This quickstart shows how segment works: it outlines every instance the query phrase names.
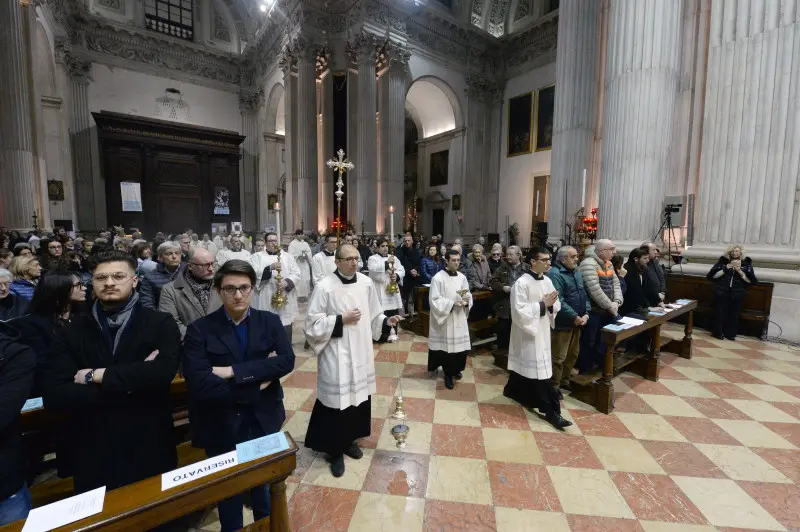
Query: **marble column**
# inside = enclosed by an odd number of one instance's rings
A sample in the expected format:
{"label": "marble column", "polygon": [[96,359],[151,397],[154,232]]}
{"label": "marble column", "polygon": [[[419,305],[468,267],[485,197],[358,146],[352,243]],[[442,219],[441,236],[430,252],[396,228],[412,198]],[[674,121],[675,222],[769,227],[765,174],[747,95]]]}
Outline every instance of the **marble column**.
{"label": "marble column", "polygon": [[16,0],[6,0],[0,8],[0,55],[0,92],[4,95],[0,100],[0,190],[0,225],[12,228],[31,228],[33,211],[41,212],[37,189],[37,178],[32,129],[31,75],[27,58],[27,21],[31,7]]}
{"label": "marble column", "polygon": [[[381,106],[380,110],[381,144],[380,156],[381,172],[378,187],[376,220],[380,220],[388,216],[389,206],[395,207],[395,233],[403,232],[404,200],[404,169],[405,103],[410,53],[398,46],[392,46],[388,69],[381,77]],[[386,226],[383,232],[388,233],[390,227]]]}
{"label": "marble column", "polygon": [[287,233],[292,233],[300,227],[297,215],[297,197],[294,192],[297,178],[296,169],[296,161],[295,120],[296,116],[295,107],[296,81],[292,72],[294,66],[296,62],[296,58],[288,48],[283,51],[278,62],[283,74],[284,88],[284,115],[285,119],[284,132],[284,149],[285,179],[278,186],[278,201],[282,203],[281,214],[281,229]]}
{"label": "marble column", "polygon": [[356,114],[358,125],[356,143],[357,147],[354,173],[356,177],[356,185],[359,190],[359,201],[357,207],[358,214],[355,221],[359,226],[364,221],[367,234],[376,232],[376,209],[372,204],[377,195],[377,155],[376,90],[375,37],[369,34],[362,34],[356,37],[353,47],[357,55],[358,73],[358,106]]}
{"label": "marble column", "polygon": [[301,226],[307,231],[317,231],[318,188],[317,137],[317,89],[316,66],[316,48],[312,43],[303,41],[299,43],[295,49],[298,73],[297,82],[297,127],[296,134],[297,148],[295,152],[297,156],[296,166],[297,170],[297,201]]}
{"label": "marble column", "polygon": [[[567,230],[564,223],[572,224],[574,215],[581,207],[583,169],[587,169],[587,180],[591,178],[593,148],[598,91],[597,81],[598,67],[598,54],[602,1],[562,0],[559,6],[556,70],[556,85],[551,173],[548,195],[548,227],[549,239],[553,241],[565,238]],[[587,203],[589,182],[587,182]]]}
{"label": "marble column", "polygon": [[[348,70],[347,77],[348,141],[347,158],[355,164],[359,162],[357,141],[358,137],[359,121],[357,113],[358,107],[358,73],[352,70]],[[346,173],[344,180],[346,184],[344,189],[345,193],[343,201],[347,202],[348,219],[352,222],[357,233],[361,233],[361,222],[363,213],[358,209],[363,208],[364,192],[358,188],[358,167],[352,171]]]}
{"label": "marble column", "polygon": [[488,156],[487,147],[487,140],[491,138],[490,125],[491,116],[487,111],[486,101],[492,83],[485,78],[471,75],[467,77],[466,148],[466,163],[464,173],[465,178],[463,187],[458,191],[462,196],[462,211],[470,214],[464,217],[464,231],[466,235],[477,237],[479,232],[485,235],[488,231],[484,215],[485,202],[483,197],[484,189],[484,180],[489,180],[490,174],[484,173]]}
{"label": "marble column", "polygon": [[680,37],[682,0],[653,0],[646,2],[635,0],[611,0],[608,24],[608,49],[605,76],[604,123],[599,211],[599,237],[614,239],[621,248],[637,246],[653,237],[660,225],[666,183],[670,180],[670,142],[678,90]]}
{"label": "marble column", "polygon": [[319,144],[318,157],[318,171],[320,178],[318,187],[319,197],[319,204],[317,224],[320,227],[327,227],[336,215],[336,208],[333,193],[335,178],[334,173],[327,167],[326,163],[335,153],[333,142],[333,75],[329,72],[318,84],[318,106],[319,110],[318,125],[318,140]]}
{"label": "marble column", "polygon": [[[263,91],[242,90],[239,95],[239,102],[242,121],[242,135],[246,136],[241,146],[242,152],[242,158],[240,166],[240,198],[241,212],[240,216],[243,226],[247,230],[265,230],[258,225],[258,203],[262,200],[258,193],[258,175],[259,163],[258,159],[259,141],[259,134],[258,113],[263,101]],[[266,202],[266,196],[262,199]]]}

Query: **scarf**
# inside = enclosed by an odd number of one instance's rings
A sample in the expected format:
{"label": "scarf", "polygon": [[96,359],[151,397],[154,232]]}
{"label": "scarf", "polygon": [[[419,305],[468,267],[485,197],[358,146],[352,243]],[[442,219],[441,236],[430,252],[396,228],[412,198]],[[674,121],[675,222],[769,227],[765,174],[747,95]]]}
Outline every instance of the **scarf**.
{"label": "scarf", "polygon": [[187,268],[184,273],[184,277],[188,285],[199,302],[204,311],[207,312],[208,305],[213,279],[205,280],[198,280],[191,274]]}
{"label": "scarf", "polygon": [[95,301],[92,310],[93,316],[101,328],[109,344],[113,355],[115,354],[122,332],[129,321],[133,311],[139,300],[139,294],[134,291],[132,295],[121,309],[111,313],[104,310],[100,305],[99,300]]}

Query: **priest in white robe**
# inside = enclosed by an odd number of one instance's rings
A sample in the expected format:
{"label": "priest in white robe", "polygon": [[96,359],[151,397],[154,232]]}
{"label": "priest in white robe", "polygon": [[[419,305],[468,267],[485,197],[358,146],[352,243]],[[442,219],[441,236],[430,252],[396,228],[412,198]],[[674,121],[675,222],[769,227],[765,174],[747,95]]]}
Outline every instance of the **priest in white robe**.
{"label": "priest in white robe", "polygon": [[428,371],[436,371],[441,366],[444,371],[445,386],[449,389],[454,389],[454,379],[460,379],[466,364],[466,357],[471,348],[467,318],[473,302],[466,276],[458,271],[461,258],[460,251],[450,250],[446,254],[447,268],[437,273],[431,280],[429,294],[430,305]]}
{"label": "priest in white robe", "polygon": [[312,253],[309,245],[304,238],[303,231],[299,229],[295,233],[295,237],[290,243],[288,247],[288,251],[294,258],[300,270],[301,278],[297,284],[295,289],[298,297],[308,297],[310,289],[311,279],[311,267]]}
{"label": "priest in white robe", "polygon": [[328,454],[332,474],[336,477],[343,476],[345,469],[343,454],[357,460],[364,455],[355,440],[370,436],[371,422],[371,395],[376,392],[376,383],[372,341],[377,339],[402,320],[400,316],[386,317],[381,308],[376,289],[369,277],[357,272],[358,252],[353,246],[343,245],[336,252],[336,270],[318,283],[311,294],[305,325],[306,337],[318,359],[318,382],[317,399],[313,408],[305,441],[306,447]]}
{"label": "priest in white robe", "polygon": [[558,294],[549,278],[543,274],[550,268],[550,254],[547,249],[536,246],[529,251],[526,261],[531,268],[513,284],[510,294],[510,306],[512,322],[508,359],[509,378],[503,394],[530,409],[537,408],[544,414],[547,421],[560,431],[572,424],[561,416],[558,390],[552,386],[552,364],[550,332],[555,323],[555,317],[560,309]]}
{"label": "priest in white robe", "polygon": [[218,267],[222,265],[229,260],[236,259],[247,261],[250,257],[251,253],[243,248],[243,242],[240,236],[232,235],[229,242],[230,249],[222,249],[217,253],[216,262]]}
{"label": "priest in white robe", "polygon": [[312,259],[312,275],[313,285],[315,286],[324,278],[332,273],[336,270],[335,258],[335,254],[337,243],[337,239],[335,234],[330,234],[325,237],[325,247],[319,252],[314,255]]}
{"label": "priest in white robe", "polygon": [[[277,234],[273,232],[267,232],[265,239],[266,250],[255,253],[249,258],[249,262],[256,272],[257,280],[257,291],[252,304],[254,308],[272,312],[279,315],[290,343],[292,342],[292,325],[298,313],[297,294],[295,289],[301,278],[301,272],[292,255],[286,252],[281,252],[278,260],[279,243]],[[282,277],[281,283],[287,302],[282,308],[273,308],[272,299],[278,288],[276,277],[279,270]]]}
{"label": "priest in white robe", "polygon": [[401,313],[402,305],[402,301],[400,291],[394,294],[387,294],[386,289],[392,280],[389,270],[390,270],[389,264],[393,264],[395,270],[394,275],[398,285],[402,285],[402,280],[405,275],[405,271],[399,259],[389,254],[389,245],[387,239],[382,238],[377,241],[377,253],[369,257],[368,262],[368,266],[369,276],[375,285],[383,309],[387,316],[393,316]]}

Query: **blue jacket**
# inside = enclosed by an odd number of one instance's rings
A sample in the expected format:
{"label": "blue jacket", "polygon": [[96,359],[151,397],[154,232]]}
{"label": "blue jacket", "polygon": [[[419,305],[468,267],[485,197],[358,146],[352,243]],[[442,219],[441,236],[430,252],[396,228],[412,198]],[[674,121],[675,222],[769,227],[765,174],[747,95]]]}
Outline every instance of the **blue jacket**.
{"label": "blue jacket", "polygon": [[585,315],[591,311],[591,305],[585,289],[582,277],[577,265],[574,270],[569,270],[557,262],[546,275],[550,278],[555,288],[558,292],[561,309],[557,314],[555,320],[555,330],[567,330],[572,328],[574,319]]}
{"label": "blue jacket", "polygon": [[[209,315],[195,321],[188,327],[184,341],[184,356],[183,371],[187,384],[192,440],[195,446],[207,449],[233,448],[239,443],[238,434],[242,418],[251,414],[257,421],[265,435],[279,431],[285,419],[285,412],[280,378],[290,373],[294,369],[295,356],[279,317],[271,312],[251,309],[247,322],[247,350],[242,352],[233,326],[223,307]],[[212,366],[233,366],[234,377],[228,381],[212,374]],[[259,389],[262,382],[271,382],[263,391]],[[273,352],[278,356],[268,357]]]}
{"label": "blue jacket", "polygon": [[36,285],[30,281],[21,278],[13,280],[10,286],[10,293],[20,298],[28,301],[32,300]]}
{"label": "blue jacket", "polygon": [[139,286],[140,300],[141,305],[158,311],[161,292],[164,285],[175,280],[176,277],[182,272],[185,267],[185,263],[181,263],[177,269],[173,272],[169,272],[163,262],[159,261],[158,262],[155,270],[146,273],[142,279]]}
{"label": "blue jacket", "polygon": [[441,269],[439,264],[435,260],[428,256],[422,259],[421,264],[421,276],[423,284],[430,284],[432,279],[436,274]]}

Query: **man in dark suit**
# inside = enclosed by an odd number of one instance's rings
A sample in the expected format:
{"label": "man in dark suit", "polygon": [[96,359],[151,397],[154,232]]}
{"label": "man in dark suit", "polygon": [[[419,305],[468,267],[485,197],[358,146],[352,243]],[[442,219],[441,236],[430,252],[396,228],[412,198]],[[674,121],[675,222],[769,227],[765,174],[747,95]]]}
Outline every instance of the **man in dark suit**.
{"label": "man in dark suit", "polygon": [[[223,307],[189,325],[185,338],[183,371],[188,385],[190,414],[193,445],[205,449],[208,456],[214,456],[234,450],[236,444],[279,431],[285,419],[282,388],[279,379],[293,370],[295,357],[279,317],[271,312],[252,309],[250,303],[257,275],[248,262],[234,259],[225,262],[215,274],[214,285],[222,300]],[[238,495],[218,503],[222,532],[237,530],[243,526],[242,497]],[[250,490],[255,521],[270,515],[269,485],[263,485]]]}
{"label": "man in dark suit", "polygon": [[[396,254],[404,268],[406,275],[400,288],[404,311],[408,311],[408,301],[414,287],[420,285],[421,259],[419,252],[414,246],[413,236],[407,232],[404,236],[403,241],[403,245],[397,249]],[[417,312],[422,309],[413,309]]]}
{"label": "man in dark suit", "polygon": [[135,288],[137,283],[136,262],[128,253],[110,251],[99,255],[92,276],[92,283],[97,300],[87,314],[73,317],[71,324],[58,332],[44,366],[44,408],[70,417],[70,437],[74,450],[74,479],[76,492],[82,492],[105,485],[110,490],[174,469],[177,463],[170,403],[170,383],[175,376],[180,357],[180,337],[176,323],[170,315],[141,306]]}

